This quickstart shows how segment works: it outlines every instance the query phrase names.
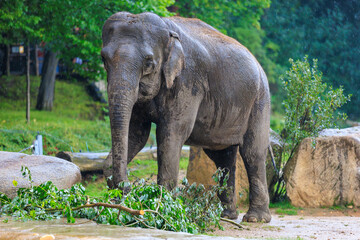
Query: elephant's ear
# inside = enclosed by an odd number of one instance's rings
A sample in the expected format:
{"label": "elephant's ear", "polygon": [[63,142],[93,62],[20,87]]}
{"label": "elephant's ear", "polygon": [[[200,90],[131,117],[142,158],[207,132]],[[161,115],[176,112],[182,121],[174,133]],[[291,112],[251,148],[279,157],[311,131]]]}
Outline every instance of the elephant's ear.
{"label": "elephant's ear", "polygon": [[178,77],[181,73],[182,69],[184,69],[185,65],[185,59],[183,49],[181,44],[177,33],[170,31],[170,39],[169,43],[167,47],[168,56],[163,69],[164,74],[167,88],[170,89],[172,86],[176,77]]}

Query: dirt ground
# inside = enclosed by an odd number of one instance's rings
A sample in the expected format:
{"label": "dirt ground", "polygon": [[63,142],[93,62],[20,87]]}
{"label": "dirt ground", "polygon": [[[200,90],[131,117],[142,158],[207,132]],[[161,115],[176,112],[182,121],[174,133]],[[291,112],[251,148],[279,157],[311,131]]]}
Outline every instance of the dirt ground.
{"label": "dirt ground", "polygon": [[[329,239],[333,240],[342,239],[360,240],[360,208],[338,210],[334,210],[326,208],[314,209],[308,208],[310,209],[298,210],[298,215],[292,216],[275,214],[274,210],[272,208],[272,219],[270,223],[258,223],[254,224],[246,223],[242,223],[243,228],[241,230],[240,228],[228,223],[223,224],[225,231],[217,230],[212,234],[219,236],[226,236],[250,239],[322,239],[326,240]],[[246,209],[239,217],[236,222],[240,222],[246,211]]]}

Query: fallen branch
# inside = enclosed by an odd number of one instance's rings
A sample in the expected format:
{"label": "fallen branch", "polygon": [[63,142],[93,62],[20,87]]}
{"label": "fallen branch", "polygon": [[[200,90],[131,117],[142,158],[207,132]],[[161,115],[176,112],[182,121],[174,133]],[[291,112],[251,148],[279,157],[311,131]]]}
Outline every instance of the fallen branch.
{"label": "fallen branch", "polygon": [[240,228],[242,228],[244,227],[240,224],[236,222],[229,219],[224,218],[220,218],[220,220],[230,223]]}
{"label": "fallen branch", "polygon": [[[71,209],[74,211],[74,210],[78,210],[83,208],[87,208],[100,207],[100,206],[109,208],[113,208],[125,211],[133,215],[144,215],[144,210],[136,210],[123,206],[119,204],[114,204],[104,203],[98,202],[100,203],[94,203],[90,204],[88,203]],[[65,209],[63,209],[46,209],[46,211],[61,211]]]}
{"label": "fallen branch", "polygon": [[175,230],[173,231],[177,231],[175,227],[164,217],[157,211],[152,210],[148,209],[144,211],[148,212],[153,213],[158,215],[169,225]]}

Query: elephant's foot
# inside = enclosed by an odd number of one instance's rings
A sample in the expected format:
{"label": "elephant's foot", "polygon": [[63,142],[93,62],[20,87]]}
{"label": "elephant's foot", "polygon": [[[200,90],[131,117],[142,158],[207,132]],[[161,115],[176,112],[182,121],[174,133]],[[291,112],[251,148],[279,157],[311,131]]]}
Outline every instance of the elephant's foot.
{"label": "elephant's foot", "polygon": [[238,218],[238,214],[236,210],[224,209],[221,215],[221,217],[231,219],[236,219]]}
{"label": "elephant's foot", "polygon": [[249,209],[249,210],[244,216],[242,220],[244,222],[253,222],[251,223],[262,222],[266,223],[270,222],[271,218],[271,215],[269,210],[267,206],[266,208],[261,209],[263,208]]}

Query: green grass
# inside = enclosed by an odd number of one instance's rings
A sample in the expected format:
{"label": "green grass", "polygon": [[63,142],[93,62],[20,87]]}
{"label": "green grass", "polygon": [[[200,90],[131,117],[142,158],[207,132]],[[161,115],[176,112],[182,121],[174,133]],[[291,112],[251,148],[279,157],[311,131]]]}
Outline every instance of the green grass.
{"label": "green grass", "polygon": [[[129,176],[129,180],[134,180],[137,178],[147,178],[151,176],[152,175],[156,176],[158,171],[157,161],[155,160],[149,159],[151,160],[146,160],[134,159],[128,166],[128,167],[130,171]],[[179,168],[181,170],[186,170],[189,162],[187,158],[182,158],[180,159]]]}
{"label": "green grass", "polygon": [[281,215],[298,215],[298,213],[297,211],[302,209],[303,208],[293,207],[289,201],[281,201],[283,202],[270,203],[269,207],[271,208],[275,208],[275,213]]}
{"label": "green grass", "polygon": [[99,178],[101,179],[93,180],[89,180],[83,181],[83,184],[86,189],[85,192],[85,194],[91,197],[95,198],[99,197],[103,197],[105,193],[107,193],[108,190],[106,180],[105,182],[105,178]]}
{"label": "green grass", "polygon": [[[12,151],[17,152],[31,145],[38,131],[43,136],[44,144],[44,154],[53,155],[59,151],[93,151],[110,150],[111,146],[110,126],[108,120],[105,120],[102,114],[102,109],[105,105],[93,101],[90,96],[86,93],[85,86],[79,83],[62,81],[57,80],[55,86],[55,97],[53,111],[39,111],[35,110],[37,91],[41,80],[37,77],[31,77],[31,119],[30,124],[27,124],[25,118],[25,80],[23,76],[13,76],[9,78],[0,78],[0,151]],[[24,153],[30,153],[29,150]]]}

